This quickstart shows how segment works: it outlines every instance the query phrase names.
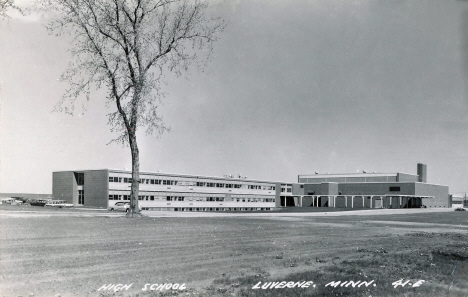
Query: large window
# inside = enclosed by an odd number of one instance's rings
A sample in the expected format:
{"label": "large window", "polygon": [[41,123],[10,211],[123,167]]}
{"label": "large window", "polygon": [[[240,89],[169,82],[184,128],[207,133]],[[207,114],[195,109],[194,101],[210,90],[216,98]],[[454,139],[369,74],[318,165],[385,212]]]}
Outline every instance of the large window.
{"label": "large window", "polygon": [[84,185],[84,173],[75,173],[75,178],[78,186],[79,185]]}
{"label": "large window", "polygon": [[206,201],[224,201],[224,197],[206,197]]}
{"label": "large window", "polygon": [[109,176],[109,182],[117,182],[121,183],[123,179],[121,178],[123,177],[117,177]]}
{"label": "large window", "polygon": [[84,190],[78,190],[78,204],[83,205],[84,205]]}
{"label": "large window", "polygon": [[181,196],[167,196],[166,199],[168,201],[185,201],[185,197]]}

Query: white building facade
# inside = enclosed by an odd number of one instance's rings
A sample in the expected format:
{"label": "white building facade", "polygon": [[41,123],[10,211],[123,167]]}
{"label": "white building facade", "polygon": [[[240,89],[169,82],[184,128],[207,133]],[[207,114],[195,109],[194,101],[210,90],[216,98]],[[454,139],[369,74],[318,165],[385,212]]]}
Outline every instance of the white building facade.
{"label": "white building facade", "polygon": [[[173,174],[154,172],[140,172],[139,205],[143,210],[188,211],[231,211],[271,210],[280,206],[281,197],[292,196],[292,184],[277,182],[251,180],[241,177],[215,177]],[[126,201],[130,200],[131,171],[107,169],[100,170],[66,171],[53,173],[53,193],[54,199],[61,199],[73,204],[92,207],[107,208],[119,201]]]}

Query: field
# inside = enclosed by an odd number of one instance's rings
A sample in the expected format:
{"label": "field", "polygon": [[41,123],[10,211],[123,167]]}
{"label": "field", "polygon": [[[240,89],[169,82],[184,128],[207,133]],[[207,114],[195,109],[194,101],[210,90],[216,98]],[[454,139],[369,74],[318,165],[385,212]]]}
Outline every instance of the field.
{"label": "field", "polygon": [[[167,216],[128,218],[123,214],[104,211],[85,211],[61,209],[46,210],[42,208],[6,206],[2,205],[0,211],[0,296],[374,296],[468,296],[468,212],[422,210],[407,214],[380,215],[376,212],[348,212],[342,216],[307,216],[303,213],[261,216],[209,216],[205,213],[190,217],[182,214],[178,217]],[[185,285],[176,289],[168,284]],[[167,284],[166,289],[161,290],[160,284]]]}

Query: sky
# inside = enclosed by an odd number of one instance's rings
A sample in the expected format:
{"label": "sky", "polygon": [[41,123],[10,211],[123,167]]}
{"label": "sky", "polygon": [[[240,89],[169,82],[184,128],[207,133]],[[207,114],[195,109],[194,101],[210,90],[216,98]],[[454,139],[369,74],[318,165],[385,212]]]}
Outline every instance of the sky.
{"label": "sky", "polygon": [[[468,1],[445,0],[398,1],[334,0],[283,1],[271,0],[212,0],[209,13],[223,18],[228,25],[215,45],[212,59],[202,73],[193,68],[186,76],[179,77],[167,72],[166,96],[160,111],[171,132],[158,135],[138,134],[141,170],[212,176],[240,174],[256,180],[296,182],[298,174],[323,173],[400,172],[415,174],[418,162],[427,164],[429,183],[448,185],[452,194],[468,190]],[[52,193],[52,171],[112,168],[131,169],[130,148],[108,143],[117,136],[110,131],[106,116],[114,107],[105,108],[105,94],[101,91],[94,92],[85,110],[72,116],[52,111],[68,85],[58,80],[70,61],[69,38],[48,35],[43,25],[47,22],[47,16],[13,14],[9,20],[0,21],[0,192]]]}

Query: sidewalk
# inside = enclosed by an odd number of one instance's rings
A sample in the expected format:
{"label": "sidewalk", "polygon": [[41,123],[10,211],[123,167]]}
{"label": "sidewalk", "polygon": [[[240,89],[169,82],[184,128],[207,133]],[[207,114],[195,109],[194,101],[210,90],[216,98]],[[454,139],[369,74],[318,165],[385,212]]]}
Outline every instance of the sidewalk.
{"label": "sidewalk", "polygon": [[361,210],[337,212],[318,212],[282,213],[275,212],[267,213],[262,213],[250,212],[240,213],[218,212],[190,212],[168,211],[142,211],[143,214],[149,217],[307,217],[356,216],[367,216],[384,215],[407,214],[427,213],[446,212],[454,212],[453,208],[416,208],[412,209],[375,209]]}

